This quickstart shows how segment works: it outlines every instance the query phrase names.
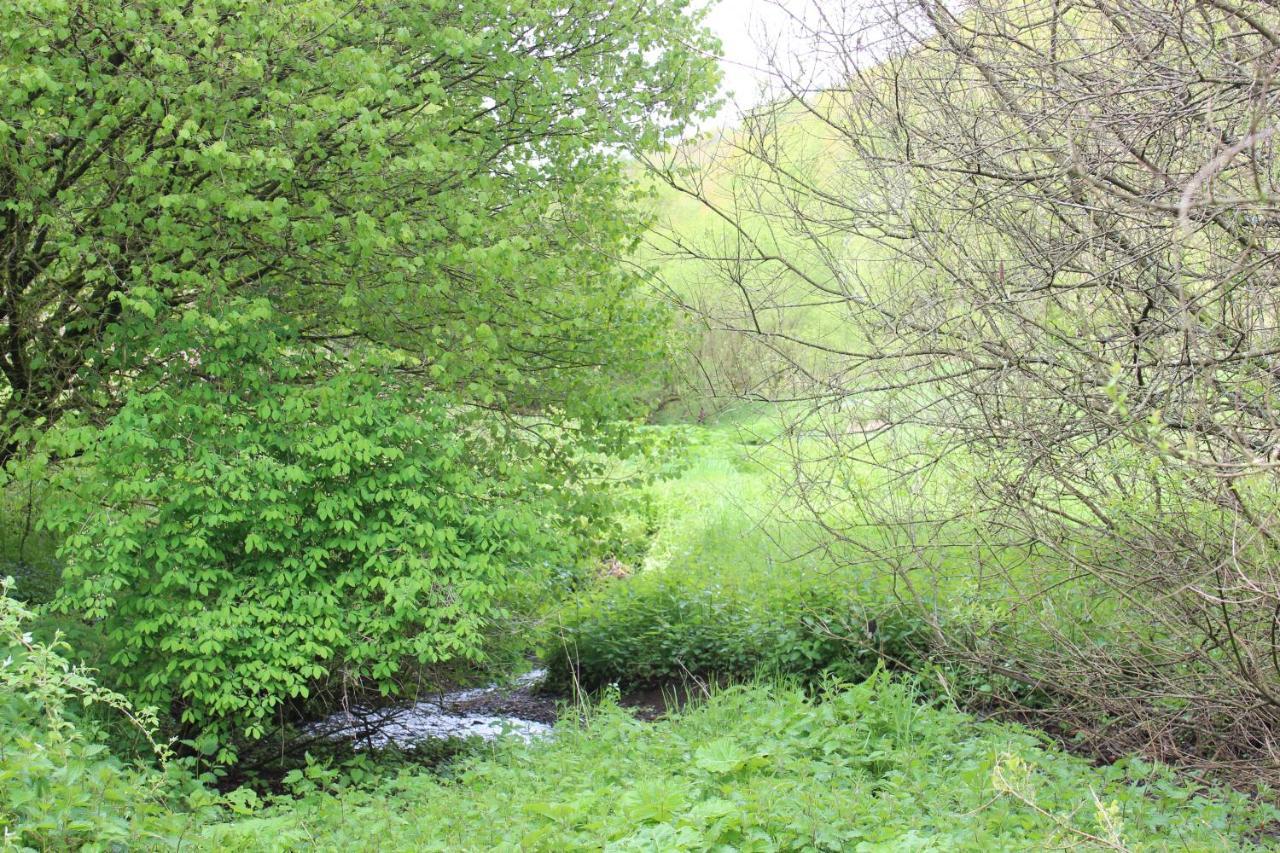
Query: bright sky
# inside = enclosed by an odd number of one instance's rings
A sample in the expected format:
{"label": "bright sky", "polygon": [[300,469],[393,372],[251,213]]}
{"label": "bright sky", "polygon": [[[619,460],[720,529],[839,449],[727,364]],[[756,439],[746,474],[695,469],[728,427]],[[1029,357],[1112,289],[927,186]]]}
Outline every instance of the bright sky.
{"label": "bright sky", "polygon": [[[768,44],[786,31],[788,22],[787,0],[704,0],[712,8],[705,22],[723,43],[724,58],[721,63],[724,75],[723,90],[732,96],[717,118],[716,124],[732,123],[742,111],[760,102],[760,93],[768,78],[767,68]],[[792,9],[805,5],[805,0],[789,0]]]}
{"label": "bright sky", "polygon": [[[713,124],[720,125],[733,124],[742,113],[766,99],[760,94],[770,83],[769,65],[784,68],[789,79],[809,91],[830,86],[848,58],[847,50],[855,43],[859,53],[869,57],[876,52],[865,39],[876,29],[867,27],[879,4],[867,0],[714,0],[699,0],[710,12],[705,22],[722,41],[724,56],[721,63],[724,74],[723,90],[733,95]],[[814,43],[813,34],[820,31],[819,44]]]}

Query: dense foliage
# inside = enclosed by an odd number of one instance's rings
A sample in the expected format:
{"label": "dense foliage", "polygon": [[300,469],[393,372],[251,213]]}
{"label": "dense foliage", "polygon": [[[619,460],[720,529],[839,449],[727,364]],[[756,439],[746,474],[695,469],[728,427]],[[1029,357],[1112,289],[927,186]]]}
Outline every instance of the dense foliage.
{"label": "dense foliage", "polygon": [[171,343],[183,347],[155,384],[143,373],[118,415],[95,437],[97,476],[54,510],[68,534],[61,605],[101,622],[113,650],[111,672],[140,701],[174,711],[190,731],[231,719],[250,737],[260,736],[287,699],[305,698],[340,674],[345,693],[366,684],[393,693],[408,661],[419,666],[479,657],[503,590],[512,576],[535,565],[573,560],[573,538],[555,535],[557,502],[534,491],[512,448],[493,450],[492,436],[438,399],[377,364],[326,374],[324,363],[303,350],[291,350],[268,307],[259,302],[220,322],[192,314]]}
{"label": "dense foliage", "polygon": [[[193,846],[202,849],[1244,849],[1276,846],[1275,744],[1280,736],[1275,397],[1275,15],[1216,1],[1192,10],[1171,0],[787,2],[813,53],[777,67],[783,93],[716,144],[683,144],[712,97],[715,49],[696,0],[297,0],[16,0],[0,6],[0,574],[20,577],[0,584],[0,845],[39,849]],[[561,722],[502,738],[487,714],[556,715],[521,677],[540,643]],[[640,238],[663,215],[666,291],[684,316],[652,300]],[[645,725],[619,706],[682,681],[692,704]],[[1108,762],[1091,765],[1020,727],[978,721],[961,709],[1037,722]],[[1134,757],[1141,752],[1221,771],[1236,792]],[[699,425],[639,425],[662,414]]]}
{"label": "dense foliage", "polygon": [[645,725],[611,704],[597,709],[584,729],[565,724],[544,744],[500,747],[494,756],[466,763],[448,779],[406,775],[378,790],[319,793],[243,821],[206,831],[206,843],[223,848],[278,850],[304,845],[320,849],[383,848],[426,850],[708,850],[1019,850],[1059,848],[1153,850],[1266,849],[1244,839],[1264,828],[1274,811],[1253,809],[1240,794],[1217,799],[1141,761],[1099,770],[1051,748],[1025,730],[982,724],[952,710],[922,707],[910,689],[881,676],[853,689],[834,691],[815,702],[796,689],[757,686],[720,692],[704,705],[676,719]]}
{"label": "dense foliage", "polygon": [[764,566],[719,566],[712,570],[656,570],[608,586],[563,608],[551,628],[544,655],[551,684],[593,690],[613,682],[623,689],[716,678],[743,679],[762,674],[787,674],[810,679],[827,672],[855,681],[868,677],[880,664],[899,669],[919,665],[927,655],[927,634],[923,621],[876,595],[860,595],[845,576],[817,580],[780,567],[770,571]]}
{"label": "dense foliage", "polygon": [[94,705],[123,716],[162,757],[167,750],[150,738],[156,720],[134,709],[124,697],[99,686],[89,673],[67,661],[68,646],[58,638],[47,644],[34,639],[28,631],[33,614],[14,602],[8,580],[0,582],[0,724],[0,833],[6,844],[26,849],[72,849],[87,844],[126,843],[139,840],[177,839],[195,821],[194,806],[212,804],[213,798],[191,787],[192,798],[183,797],[176,778],[167,778],[155,772],[127,767],[113,757],[104,744],[92,740],[76,713]]}
{"label": "dense foliage", "polygon": [[[25,784],[14,788],[26,844],[132,837],[205,849],[352,849],[489,849],[518,846],[530,849],[705,849],[720,843],[746,848],[1010,850],[1075,845],[1113,849],[1245,849],[1263,846],[1276,812],[1244,797],[1200,787],[1138,760],[1100,769],[1046,746],[1047,739],[929,704],[934,693],[880,675],[858,687],[803,691],[771,682],[712,692],[710,700],[671,718],[641,724],[606,695],[601,707],[573,709],[549,740],[474,746],[475,757],[433,772],[414,768],[378,778],[376,763],[362,762],[359,772],[318,761],[284,778],[287,795],[266,799],[241,790],[221,799],[231,809],[211,810],[215,798],[193,791],[181,797],[154,776],[135,774],[99,752],[86,764],[70,761],[65,787],[49,786],[50,798],[32,797]],[[731,619],[697,621],[701,608],[682,607],[670,577],[683,577],[690,587],[685,603],[716,589],[763,627],[805,623],[797,604],[850,603],[838,575],[806,596],[807,577],[798,571],[771,573],[740,558],[747,554],[772,558],[768,537],[780,533],[727,508],[737,500],[768,501],[770,477],[742,463],[742,448],[708,432],[681,477],[653,485],[651,559],[671,562],[629,578],[610,578],[584,602],[564,604],[567,623],[580,612],[596,618],[595,631],[578,635],[583,644],[619,637],[644,654],[664,642],[676,655],[688,636],[708,637],[740,623]],[[801,633],[767,639],[773,651],[803,665],[821,638]],[[648,629],[666,640],[650,646],[625,634]],[[642,619],[606,602],[638,601]],[[730,631],[723,636],[727,647],[749,638]],[[60,819],[72,830],[43,835]],[[4,752],[26,768],[26,752]],[[865,660],[853,656],[851,672],[861,672]],[[653,655],[639,659],[645,668],[659,662]]]}
{"label": "dense foliage", "polygon": [[0,270],[0,461],[69,413],[101,420],[117,408],[132,374],[157,360],[153,336],[181,312],[218,310],[229,295],[268,299],[296,321],[300,344],[333,347],[371,342],[403,352],[430,384],[487,406],[520,411],[558,404],[581,416],[625,407],[626,381],[602,386],[600,379],[629,376],[653,351],[651,317],[631,295],[634,283],[613,261],[638,233],[615,151],[655,147],[679,131],[705,98],[713,66],[695,53],[708,45],[682,1],[515,4],[486,0],[350,4],[318,0],[286,5],[241,0],[97,2],[93,0],[24,0],[1,8],[0,217],[5,263]]}
{"label": "dense foliage", "polygon": [[38,480],[58,483],[43,523],[64,537],[62,608],[104,632],[110,681],[174,719],[180,733],[261,736],[269,720],[328,686],[345,699],[366,688],[386,694],[430,666],[477,660],[513,579],[529,568],[573,563],[582,530],[604,505],[588,486],[604,453],[630,449],[626,426],[661,352],[662,317],[638,294],[639,276],[619,262],[643,226],[620,154],[662,146],[705,104],[713,75],[708,39],[683,1],[612,3],[415,2],[350,6],[322,0],[290,5],[224,0],[197,3],[30,0],[0,9],[4,114],[0,124],[0,208],[5,262],[0,269],[0,449],[14,490]]}

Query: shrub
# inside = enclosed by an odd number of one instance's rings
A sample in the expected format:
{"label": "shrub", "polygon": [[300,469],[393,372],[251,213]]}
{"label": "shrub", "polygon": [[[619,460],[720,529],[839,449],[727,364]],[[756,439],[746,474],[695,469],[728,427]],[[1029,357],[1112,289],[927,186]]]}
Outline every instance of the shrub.
{"label": "shrub", "polygon": [[741,678],[762,671],[813,678],[826,671],[854,681],[866,678],[881,662],[898,669],[920,661],[928,642],[921,623],[890,600],[861,598],[857,591],[836,580],[765,572],[729,573],[727,578],[658,570],[601,589],[564,609],[544,646],[550,684],[563,687],[575,684],[590,690],[611,682],[630,687],[656,684],[693,675]]}
{"label": "shrub", "polygon": [[82,505],[60,504],[55,522],[68,532],[62,607],[104,625],[116,682],[136,700],[175,713],[185,740],[207,735],[226,744],[231,733],[259,738],[287,701],[304,699],[337,678],[345,690],[367,687],[394,694],[410,668],[482,657],[488,628],[502,612],[499,599],[515,569],[561,554],[563,537],[552,535],[558,508],[530,485],[521,466],[475,422],[428,393],[401,384],[391,370],[350,353],[338,365],[292,349],[289,331],[263,303],[251,303],[216,321],[194,314],[174,338],[175,356],[161,377],[142,378],[121,412],[90,443],[99,487]]}

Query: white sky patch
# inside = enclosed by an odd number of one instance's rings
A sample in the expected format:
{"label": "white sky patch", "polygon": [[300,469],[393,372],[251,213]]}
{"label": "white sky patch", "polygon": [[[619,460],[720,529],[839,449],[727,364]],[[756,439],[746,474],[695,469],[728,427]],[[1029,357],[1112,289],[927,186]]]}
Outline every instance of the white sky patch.
{"label": "white sky patch", "polygon": [[883,7],[873,0],[702,0],[702,6],[711,8],[704,22],[722,41],[721,67],[723,75],[721,93],[727,101],[709,127],[735,125],[743,113],[760,104],[783,96],[778,71],[792,84],[809,93],[829,86],[854,70],[847,65],[853,57],[860,66],[876,56],[883,56],[889,45],[885,35],[894,29],[886,25]]}
{"label": "white sky patch", "polygon": [[771,75],[768,68],[770,44],[779,40],[779,33],[787,28],[788,17],[783,8],[771,0],[708,0],[711,8],[705,23],[721,39],[723,54],[720,63],[723,75],[722,92],[727,101],[714,123],[727,124],[735,122],[742,113],[767,99]]}

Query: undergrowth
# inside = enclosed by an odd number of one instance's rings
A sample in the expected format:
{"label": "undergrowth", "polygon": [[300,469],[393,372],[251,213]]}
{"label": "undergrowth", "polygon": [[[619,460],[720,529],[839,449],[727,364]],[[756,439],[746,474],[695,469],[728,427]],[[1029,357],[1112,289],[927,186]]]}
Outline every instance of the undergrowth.
{"label": "undergrowth", "polygon": [[[60,850],[86,847],[121,849],[130,844],[160,847],[174,846],[217,802],[180,764],[169,762],[168,745],[151,739],[156,727],[154,713],[133,708],[126,698],[97,684],[91,674],[67,660],[68,646],[58,637],[47,643],[34,639],[27,629],[34,615],[9,595],[10,581],[0,581],[0,848]],[[104,733],[84,711],[97,706],[126,721],[150,746],[162,770],[121,762],[101,741]]]}
{"label": "undergrowth", "polygon": [[553,738],[529,746],[511,742],[458,767],[451,778],[406,773],[376,789],[318,791],[235,822],[208,828],[201,842],[209,848],[254,850],[319,849],[510,850],[1012,850],[1059,848],[1157,850],[1262,849],[1261,833],[1278,815],[1238,794],[1209,792],[1180,781],[1164,770],[1135,760],[1100,769],[1057,750],[1029,730],[975,721],[957,710],[922,705],[912,688],[881,672],[859,686],[832,690],[816,700],[798,688],[760,684],[718,690],[705,704],[656,724],[640,723],[609,699],[590,711],[586,725],[561,724]]}
{"label": "undergrowth", "polygon": [[575,685],[589,691],[613,682],[627,688],[652,685],[694,676],[748,677],[758,673],[791,674],[811,678],[828,672],[853,681],[865,678],[881,663],[897,669],[918,666],[928,645],[924,625],[895,603],[861,597],[841,580],[762,572],[719,578],[656,570],[615,584],[564,609],[550,633],[545,652],[549,684],[562,689]]}
{"label": "undergrowth", "polygon": [[755,456],[766,450],[752,438],[777,429],[776,416],[748,409],[735,420],[710,429],[686,430],[683,465],[649,489],[653,534],[645,557],[624,579],[607,578],[593,588],[568,599],[549,620],[543,655],[553,687],[593,690],[613,682],[627,689],[693,677],[715,676],[738,680],[760,674],[786,674],[812,679],[826,672],[855,682],[867,677],[879,664],[895,669],[915,668],[928,652],[925,622],[868,580],[846,571],[834,571],[816,555],[794,557],[805,549],[798,530],[769,517],[775,498],[769,471]]}

